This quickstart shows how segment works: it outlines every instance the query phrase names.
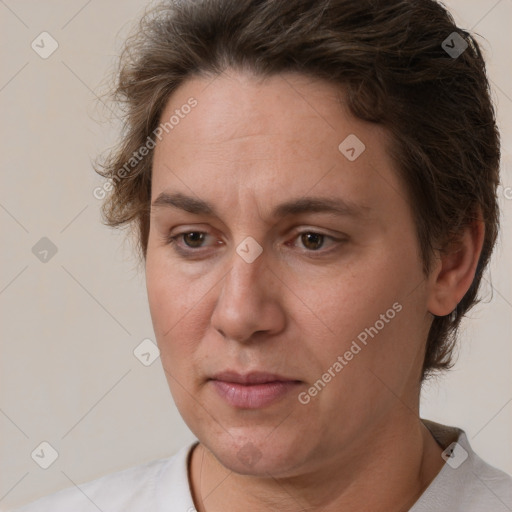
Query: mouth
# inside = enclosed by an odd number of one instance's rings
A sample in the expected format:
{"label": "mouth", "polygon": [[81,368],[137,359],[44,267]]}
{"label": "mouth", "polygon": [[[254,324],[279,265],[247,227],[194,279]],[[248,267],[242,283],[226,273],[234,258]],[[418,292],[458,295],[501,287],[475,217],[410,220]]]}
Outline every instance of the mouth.
{"label": "mouth", "polygon": [[241,374],[230,371],[215,374],[209,381],[219,396],[232,407],[244,409],[257,409],[266,407],[278,401],[293,391],[301,382],[301,381],[275,374],[263,372],[253,372],[246,374]]}

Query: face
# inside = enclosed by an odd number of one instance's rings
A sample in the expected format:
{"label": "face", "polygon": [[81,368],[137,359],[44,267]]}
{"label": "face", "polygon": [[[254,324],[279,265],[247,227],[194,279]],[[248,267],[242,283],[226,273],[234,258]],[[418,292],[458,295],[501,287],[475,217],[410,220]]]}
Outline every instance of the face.
{"label": "face", "polygon": [[164,123],[178,110],[181,119],[163,134],[154,151],[152,186],[152,210],[146,262],[146,278],[151,315],[165,373],[177,407],[191,430],[225,467],[243,474],[295,475],[343,458],[361,457],[361,448],[385,426],[400,420],[417,406],[423,350],[429,325],[427,309],[428,290],[423,274],[416,232],[405,189],[388,154],[388,137],[383,128],[355,119],[344,108],[342,94],[329,83],[294,74],[285,74],[264,80],[233,71],[215,78],[195,78],[186,82],[172,95],[161,118]]}

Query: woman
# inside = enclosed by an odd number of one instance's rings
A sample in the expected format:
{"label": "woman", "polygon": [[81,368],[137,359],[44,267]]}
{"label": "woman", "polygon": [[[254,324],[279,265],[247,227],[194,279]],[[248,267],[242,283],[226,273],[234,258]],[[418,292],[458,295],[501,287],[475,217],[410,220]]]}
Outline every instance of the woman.
{"label": "woman", "polygon": [[20,510],[189,511],[281,510],[364,511],[504,511],[512,509],[512,478],[478,458],[462,430],[419,418],[420,385],[429,375],[449,368],[458,324],[473,304],[497,237],[498,211],[496,200],[500,147],[484,64],[477,42],[435,1],[287,0],[210,0],[164,4],[146,15],[136,36],[128,41],[122,61],[117,93],[126,106],[126,134],[99,172],[110,181],[104,211],[110,226],[135,223],[146,273],[149,304],[164,371],[178,409],[198,441],[175,455],[59,492]]}

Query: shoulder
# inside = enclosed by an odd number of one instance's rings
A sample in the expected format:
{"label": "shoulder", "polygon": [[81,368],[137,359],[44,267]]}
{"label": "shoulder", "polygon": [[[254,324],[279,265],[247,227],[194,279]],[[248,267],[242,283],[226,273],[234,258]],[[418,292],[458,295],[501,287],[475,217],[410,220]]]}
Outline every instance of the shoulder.
{"label": "shoulder", "polygon": [[189,489],[187,473],[187,457],[195,443],[182,448],[173,456],[156,460],[107,475],[85,483],[72,486],[39,499],[11,512],[80,512],[97,512],[101,510],[107,512],[136,512],[146,510],[164,510],[164,504],[182,502],[187,507],[192,505],[192,500]]}
{"label": "shoulder", "polygon": [[493,510],[499,510],[508,511],[512,510],[512,476],[482,460],[477,454],[473,453],[470,467],[472,474],[469,480],[471,485],[468,486],[468,501],[474,504],[478,504],[480,508],[474,510],[488,510],[490,504],[495,503]]}
{"label": "shoulder", "polygon": [[509,512],[512,508],[512,477],[503,471],[489,464],[480,458],[473,450],[464,431],[459,428],[443,425],[427,420],[422,420],[438,443],[444,448],[443,457],[447,461],[439,473],[412,508],[410,512],[419,512],[437,510],[450,510],[454,512],[487,512],[491,510],[495,512]]}

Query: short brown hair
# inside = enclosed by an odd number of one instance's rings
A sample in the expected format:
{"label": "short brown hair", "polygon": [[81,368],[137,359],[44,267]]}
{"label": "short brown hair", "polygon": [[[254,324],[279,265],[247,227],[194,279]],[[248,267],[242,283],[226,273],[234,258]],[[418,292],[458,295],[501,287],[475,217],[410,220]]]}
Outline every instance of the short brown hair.
{"label": "short brown hair", "polygon": [[[497,238],[499,215],[496,193],[499,182],[500,143],[484,60],[479,45],[470,33],[457,27],[452,17],[440,3],[432,0],[190,0],[181,2],[166,2],[147,12],[134,35],[127,40],[120,62],[115,100],[124,107],[125,132],[119,144],[97,168],[97,172],[112,181],[113,191],[102,206],[107,225],[116,226],[127,224],[137,227],[140,253],[145,260],[149,232],[152,154],[132,164],[130,171],[119,178],[119,171],[146,142],[159,124],[162,112],[172,92],[192,76],[215,76],[230,68],[250,71],[261,78],[289,71],[324,79],[343,88],[350,111],[358,118],[385,126],[392,136],[393,146],[390,150],[407,190],[414,212],[425,275],[430,271],[435,249],[442,249],[480,213],[485,224],[485,238],[474,281],[453,315],[433,318],[425,350],[422,380],[433,372],[453,367],[452,355],[461,318],[477,301],[477,291]],[[459,54],[448,53],[449,48],[466,49]]]}

